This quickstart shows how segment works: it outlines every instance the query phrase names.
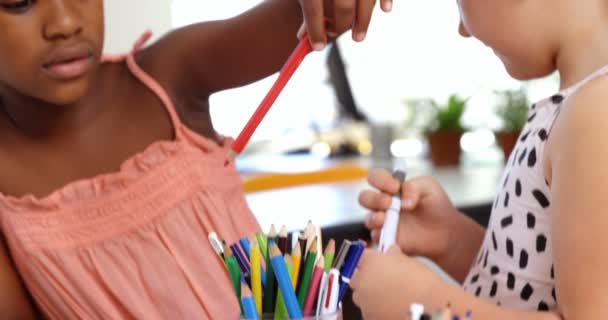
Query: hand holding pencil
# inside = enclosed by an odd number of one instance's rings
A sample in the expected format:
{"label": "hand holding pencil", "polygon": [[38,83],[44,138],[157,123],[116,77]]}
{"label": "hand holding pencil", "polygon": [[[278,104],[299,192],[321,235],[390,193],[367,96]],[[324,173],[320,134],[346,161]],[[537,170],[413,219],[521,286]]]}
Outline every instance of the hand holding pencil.
{"label": "hand holding pencil", "polygon": [[401,186],[401,208],[397,230],[397,238],[396,245],[405,253],[412,256],[424,256],[440,264],[448,259],[451,254],[458,251],[454,246],[456,237],[461,231],[459,226],[463,226],[463,219],[467,219],[454,207],[440,184],[433,177],[422,177],[412,178],[401,185],[387,170],[372,170],[369,175],[368,180],[370,184],[375,190],[367,190],[362,192],[358,198],[361,205],[372,212],[365,224],[371,231],[373,241],[379,241],[381,230],[386,220],[386,212],[391,204],[393,195],[397,193]]}

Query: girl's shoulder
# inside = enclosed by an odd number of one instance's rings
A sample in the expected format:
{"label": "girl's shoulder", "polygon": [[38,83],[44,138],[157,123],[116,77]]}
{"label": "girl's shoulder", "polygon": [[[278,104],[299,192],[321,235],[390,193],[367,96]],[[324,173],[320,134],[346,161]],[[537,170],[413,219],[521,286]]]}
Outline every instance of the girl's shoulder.
{"label": "girl's shoulder", "polygon": [[552,167],[552,163],[558,160],[560,156],[567,152],[576,152],[578,148],[581,148],[590,144],[597,144],[597,151],[600,152],[600,148],[604,141],[608,141],[608,75],[601,75],[585,83],[572,92],[565,98],[558,111],[559,115],[553,124],[547,144],[546,160],[545,172],[550,175]]}

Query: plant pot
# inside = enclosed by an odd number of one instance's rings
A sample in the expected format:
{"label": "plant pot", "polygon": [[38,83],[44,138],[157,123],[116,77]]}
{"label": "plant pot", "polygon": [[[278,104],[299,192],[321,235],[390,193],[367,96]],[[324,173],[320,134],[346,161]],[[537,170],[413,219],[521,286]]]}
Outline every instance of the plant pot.
{"label": "plant pot", "polygon": [[462,136],[463,132],[459,131],[438,131],[429,133],[427,135],[430,151],[430,156],[431,160],[435,166],[454,166],[459,165],[461,152],[460,140]]}
{"label": "plant pot", "polygon": [[507,161],[515,146],[518,140],[520,135],[520,131],[507,132],[501,131],[503,132],[496,132],[495,135],[497,143],[503,151],[505,161]]}

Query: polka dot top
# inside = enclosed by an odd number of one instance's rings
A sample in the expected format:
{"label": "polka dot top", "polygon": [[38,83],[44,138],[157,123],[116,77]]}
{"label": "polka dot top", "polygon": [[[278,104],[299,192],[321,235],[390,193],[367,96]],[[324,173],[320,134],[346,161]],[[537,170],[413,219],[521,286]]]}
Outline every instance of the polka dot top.
{"label": "polka dot top", "polygon": [[489,224],[479,252],[463,285],[466,291],[481,298],[512,309],[545,311],[557,308],[554,274],[553,266],[551,221],[552,217],[550,188],[544,176],[543,163],[546,142],[551,133],[552,126],[559,114],[565,100],[588,81],[600,75],[608,73],[608,65],[596,71],[577,84],[532,105],[529,110],[529,116],[516,145],[506,164],[506,168],[493,207]]}

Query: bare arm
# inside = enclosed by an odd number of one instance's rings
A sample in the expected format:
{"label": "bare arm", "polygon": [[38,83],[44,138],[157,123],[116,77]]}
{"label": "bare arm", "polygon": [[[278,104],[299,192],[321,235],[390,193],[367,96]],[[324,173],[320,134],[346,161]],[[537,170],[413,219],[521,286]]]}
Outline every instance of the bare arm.
{"label": "bare arm", "polygon": [[556,291],[560,315],[553,313],[509,311],[474,298],[461,290],[442,283],[437,284],[435,290],[428,290],[433,293],[425,298],[429,306],[438,307],[448,301],[461,313],[471,309],[475,318],[486,319],[520,319],[525,320],[548,319],[605,319],[608,315],[607,293],[608,289],[608,277],[605,271],[608,264],[607,233],[608,218],[605,199],[608,191],[608,141],[605,128],[608,117],[608,94],[606,90],[608,79],[603,78],[594,81],[582,89],[572,97],[562,112],[550,136],[547,147],[548,160],[545,170],[551,183],[553,245]]}
{"label": "bare arm", "polygon": [[173,92],[204,99],[215,92],[244,85],[270,75],[278,71],[298,42],[296,34],[302,20],[302,12],[297,0],[268,0],[240,15],[226,20],[198,23],[175,30],[164,37],[140,54],[141,63],[162,82],[172,87]]}
{"label": "bare arm", "polygon": [[435,261],[439,266],[455,280],[460,283],[463,283],[470,269],[481,246],[485,233],[485,229],[472,219],[467,216],[463,213],[459,211],[460,219],[455,219],[452,230],[457,231],[451,233],[458,238],[449,239],[455,244],[454,249],[445,258]]}
{"label": "bare arm", "polygon": [[25,319],[35,319],[35,310],[28,300],[25,289],[21,282],[19,277],[8,254],[8,251],[3,239],[0,235],[0,313],[3,319],[11,320],[10,319],[20,320]]}
{"label": "bare arm", "polygon": [[608,115],[608,95],[606,91],[608,81],[605,77],[595,80],[584,87],[569,100],[553,130],[549,141],[550,175],[552,190],[554,268],[556,280],[556,294],[564,319],[602,319],[608,317],[608,276],[605,269],[608,264],[608,251],[606,247],[608,236],[606,229],[608,225],[608,213],[605,199],[608,192],[608,142],[606,130]]}

